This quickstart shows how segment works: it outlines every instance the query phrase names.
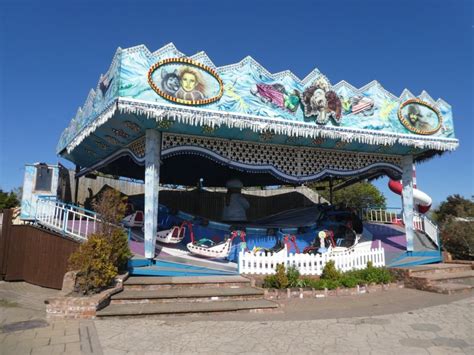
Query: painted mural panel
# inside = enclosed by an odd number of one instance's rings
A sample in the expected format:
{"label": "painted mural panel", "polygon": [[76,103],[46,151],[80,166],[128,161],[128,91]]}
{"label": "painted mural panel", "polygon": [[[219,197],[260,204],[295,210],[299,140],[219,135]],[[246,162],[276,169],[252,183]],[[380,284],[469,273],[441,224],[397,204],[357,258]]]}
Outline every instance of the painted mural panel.
{"label": "painted mural panel", "polygon": [[[288,71],[276,74],[272,74],[249,56],[239,63],[216,68],[203,52],[188,59],[173,46],[169,45],[151,54],[144,46],[118,51],[110,70],[100,80],[97,88],[73,120],[61,139],[58,151],[87,125],[116,97],[131,98],[150,102],[183,105],[199,105],[206,109],[294,121],[312,123],[316,126],[333,126],[415,135],[430,135],[438,137],[454,138],[454,133],[451,107],[440,99],[436,103],[430,98],[422,99],[433,107],[439,119],[440,127],[436,130],[418,129],[399,119],[398,111],[404,101],[417,98],[404,93],[400,98],[386,91],[379,83],[374,81],[359,89],[355,88],[346,82],[341,82],[333,86],[328,79],[315,68],[303,81]],[[424,106],[418,109],[424,111],[428,107]]]}
{"label": "painted mural panel", "polygon": [[160,61],[151,67],[148,73],[148,81],[153,90],[160,96],[169,101],[187,105],[205,105],[219,100],[223,92],[223,87],[222,82],[217,74],[212,68],[186,58],[173,58]]}
{"label": "painted mural panel", "polygon": [[442,117],[437,109],[425,102],[416,99],[412,99],[405,102],[401,105],[398,111],[398,116],[402,124],[409,130],[414,133],[426,135],[431,135],[437,132],[442,127]]}

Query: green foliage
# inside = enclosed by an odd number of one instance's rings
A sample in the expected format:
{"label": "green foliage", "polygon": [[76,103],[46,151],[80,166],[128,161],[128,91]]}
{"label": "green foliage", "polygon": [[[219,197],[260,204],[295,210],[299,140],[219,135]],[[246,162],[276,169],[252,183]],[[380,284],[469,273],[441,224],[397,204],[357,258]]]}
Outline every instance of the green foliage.
{"label": "green foliage", "polygon": [[359,278],[356,274],[346,273],[342,275],[340,281],[341,285],[348,288],[352,288],[363,283],[363,280]]}
{"label": "green foliage", "polygon": [[[269,288],[284,289],[288,287],[297,287],[296,283],[300,273],[296,270],[298,273],[296,280],[293,279],[295,286],[290,285],[288,276],[287,275],[284,264],[277,264],[276,269],[276,273],[272,275],[269,275],[264,278],[263,285],[264,288]],[[293,278],[295,274],[293,268],[291,272]]]}
{"label": "green foliage", "polygon": [[474,260],[474,202],[464,198],[459,195],[453,195],[448,197],[446,201],[442,202],[438,208],[433,213],[433,218],[438,222],[440,229],[440,235],[443,248],[454,256],[455,259]]}
{"label": "green foliage", "polygon": [[441,226],[440,233],[442,245],[444,249],[453,255],[454,259],[463,260],[474,260],[474,222],[462,221],[457,221],[453,219],[450,219]]}
{"label": "green foliage", "polygon": [[[387,268],[379,268],[373,267],[372,263],[368,261],[367,268],[360,270],[355,270],[343,273],[336,269],[333,261],[329,261],[324,268],[320,279],[312,279],[305,277],[303,278],[299,277],[299,272],[290,268],[285,275],[283,265],[278,265],[276,274],[265,277],[263,287],[266,288],[277,288],[296,287],[301,288],[310,287],[319,290],[329,289],[330,290],[342,287],[352,288],[358,285],[373,284],[386,284],[394,281],[394,277]],[[285,286],[285,282],[281,283],[281,278],[285,276],[287,281]],[[298,275],[297,279],[294,278]]]}
{"label": "green foliage", "polygon": [[0,189],[0,210],[13,208],[19,206],[19,201],[17,196],[15,192],[13,191],[12,191],[8,193]]}
{"label": "green foliage", "polygon": [[328,280],[336,280],[340,279],[341,275],[341,274],[337,269],[335,266],[335,261],[331,260],[326,263],[326,264],[323,269],[322,276],[321,274],[321,279]]}
{"label": "green foliage", "polygon": [[117,267],[120,272],[126,270],[128,260],[131,258],[132,254],[129,248],[128,241],[128,237],[123,229],[119,228],[113,230],[109,238],[112,249],[111,254],[111,260],[113,264]]}
{"label": "green foliage", "polygon": [[119,191],[112,189],[106,189],[100,196],[97,200],[92,203],[94,209],[100,216],[100,220],[104,222],[100,224],[100,228],[99,232],[109,236],[118,224],[119,225],[124,217],[126,210],[126,197],[123,197]]}
{"label": "green foliage", "polygon": [[464,198],[461,196],[456,194],[448,197],[446,201],[442,202],[438,208],[433,212],[433,217],[435,221],[442,225],[442,224],[455,217],[474,217],[474,202]]}
{"label": "green foliage", "polygon": [[[366,208],[377,206],[377,207],[386,208],[386,198],[379,189],[370,183],[366,182],[360,182],[362,183],[357,183],[333,192],[333,204],[346,206],[360,210]],[[329,188],[322,191],[317,191],[327,200],[329,200]]]}
{"label": "green foliage", "polygon": [[289,284],[287,275],[286,274],[285,268],[284,264],[278,264],[276,267],[276,272],[275,277],[276,275],[276,281],[278,288],[279,288],[283,289],[288,287]]}
{"label": "green foliage", "polygon": [[82,244],[76,252],[72,254],[69,260],[69,266],[70,270],[77,270],[76,288],[78,292],[85,294],[98,292],[103,289],[111,285],[115,277],[118,273],[118,269],[112,261],[112,255],[113,251],[112,246],[102,235],[94,234],[89,237],[87,241]]}
{"label": "green foliage", "polygon": [[99,216],[103,222],[99,232],[89,237],[87,241],[81,245],[79,249],[70,256],[69,265],[70,270],[78,270],[78,275],[75,288],[80,292],[86,294],[97,292],[111,285],[118,272],[126,269],[128,259],[132,256],[128,244],[128,239],[124,230],[117,225],[123,217],[125,206],[119,194],[112,190],[103,193],[95,205],[97,211],[104,212]]}
{"label": "green foliage", "polygon": [[288,281],[289,287],[292,288],[297,287],[301,287],[298,283],[300,276],[300,274],[297,268],[293,266],[288,268],[286,274]]}

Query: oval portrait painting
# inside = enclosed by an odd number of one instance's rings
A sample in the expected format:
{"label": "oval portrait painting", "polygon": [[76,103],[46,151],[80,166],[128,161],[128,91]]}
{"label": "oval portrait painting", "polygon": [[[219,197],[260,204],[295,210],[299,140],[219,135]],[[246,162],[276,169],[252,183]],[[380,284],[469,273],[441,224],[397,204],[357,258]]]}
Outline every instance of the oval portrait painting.
{"label": "oval portrait painting", "polygon": [[441,128],[442,122],[442,115],[436,108],[421,100],[417,99],[411,99],[402,103],[398,111],[398,117],[402,124],[410,131],[417,134],[428,135],[434,134]]}
{"label": "oval portrait painting", "polygon": [[222,81],[216,72],[212,68],[186,58],[170,58],[161,61],[152,66],[148,73],[148,82],[155,92],[162,97],[170,101],[182,104],[191,105],[203,105],[212,103],[220,99],[223,93],[223,86]]}

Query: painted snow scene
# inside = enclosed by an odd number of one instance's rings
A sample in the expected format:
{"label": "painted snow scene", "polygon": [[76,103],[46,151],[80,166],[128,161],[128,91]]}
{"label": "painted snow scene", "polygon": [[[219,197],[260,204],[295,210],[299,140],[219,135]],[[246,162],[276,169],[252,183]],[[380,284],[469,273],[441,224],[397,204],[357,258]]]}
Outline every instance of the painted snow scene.
{"label": "painted snow scene", "polygon": [[[254,117],[303,122],[317,126],[350,128],[420,136],[420,134],[406,127],[399,119],[398,112],[401,105],[408,100],[419,99],[435,108],[440,114],[440,129],[430,135],[441,138],[454,138],[451,106],[441,99],[434,100],[424,91],[418,97],[406,90],[398,97],[385,90],[378,81],[373,81],[358,89],[344,81],[334,84],[316,68],[301,80],[289,71],[272,74],[250,56],[237,63],[217,68],[203,51],[188,57],[169,44],[152,53],[143,45],[126,49],[118,49],[109,70],[102,76],[95,90],[91,90],[84,106],[80,109],[61,139],[58,150],[68,144],[80,130],[91,123],[111,105],[112,100],[117,98],[132,99],[150,103],[172,105],[199,105],[199,108],[212,111],[223,111],[239,115],[250,120]],[[207,69],[177,63],[164,66],[152,72],[152,81],[158,89],[172,97],[183,98],[181,102],[175,101],[158,94],[149,81],[149,73],[155,64],[165,60],[188,60]]]}

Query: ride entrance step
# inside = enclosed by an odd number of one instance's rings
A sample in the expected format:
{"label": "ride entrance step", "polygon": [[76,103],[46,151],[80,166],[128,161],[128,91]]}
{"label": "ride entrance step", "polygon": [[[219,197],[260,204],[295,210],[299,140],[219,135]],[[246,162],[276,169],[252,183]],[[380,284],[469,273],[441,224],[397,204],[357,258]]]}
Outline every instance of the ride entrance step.
{"label": "ride entrance step", "polygon": [[193,276],[171,277],[129,277],[124,283],[124,289],[156,289],[179,288],[197,288],[220,287],[250,287],[250,280],[239,275],[223,275],[217,276]]}
{"label": "ride entrance step", "polygon": [[264,290],[251,286],[251,281],[239,275],[216,275],[218,276],[168,277],[142,277],[132,276],[125,281],[123,291],[112,296],[109,305],[97,312],[97,317],[122,316],[165,315],[199,313],[272,310],[278,308],[278,304],[264,299]]}
{"label": "ride entrance step", "polygon": [[230,288],[218,287],[216,288],[181,288],[150,290],[131,290],[127,289],[111,297],[111,304],[138,303],[149,302],[147,303],[181,302],[203,302],[229,300],[242,300],[262,298],[264,290],[252,287],[238,287]]}
{"label": "ride entrance step", "polygon": [[259,311],[276,309],[279,305],[271,301],[260,299],[262,300],[231,301],[209,302],[189,302],[167,303],[149,303],[127,304],[112,304],[102,310],[97,312],[97,317],[130,316],[161,315],[189,314],[200,313],[228,312],[245,311]]}
{"label": "ride entrance step", "polygon": [[413,288],[426,291],[439,293],[450,294],[464,292],[468,292],[474,288],[474,271],[470,265],[462,264],[443,264],[440,264],[413,266],[415,267],[394,268],[395,272],[404,277],[405,288]]}

